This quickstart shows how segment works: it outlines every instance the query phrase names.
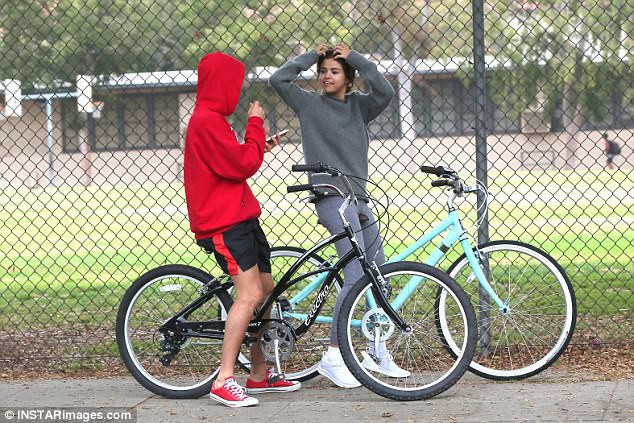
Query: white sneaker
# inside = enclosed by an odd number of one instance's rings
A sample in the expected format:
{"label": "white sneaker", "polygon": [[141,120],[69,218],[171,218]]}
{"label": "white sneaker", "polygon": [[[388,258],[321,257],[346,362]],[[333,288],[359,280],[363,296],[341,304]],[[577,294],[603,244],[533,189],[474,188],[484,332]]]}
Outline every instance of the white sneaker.
{"label": "white sneaker", "polygon": [[378,363],[366,352],[362,352],[363,359],[362,366],[370,371],[381,373],[389,377],[400,378],[410,377],[411,373],[401,368],[393,361],[393,357],[389,354],[382,358],[378,359]]}
{"label": "white sneaker", "polygon": [[344,388],[355,388],[361,386],[361,385],[347,368],[345,364],[338,348],[329,347],[319,363],[317,370],[320,374],[326,377],[338,386]]}
{"label": "white sneaker", "polygon": [[371,342],[368,349],[370,353],[362,353],[364,360],[362,364],[365,368],[371,371],[378,372],[390,377],[401,378],[409,377],[411,373],[401,368],[394,362],[393,357],[389,352],[384,342],[379,342],[378,347],[378,353],[375,353],[374,343]]}

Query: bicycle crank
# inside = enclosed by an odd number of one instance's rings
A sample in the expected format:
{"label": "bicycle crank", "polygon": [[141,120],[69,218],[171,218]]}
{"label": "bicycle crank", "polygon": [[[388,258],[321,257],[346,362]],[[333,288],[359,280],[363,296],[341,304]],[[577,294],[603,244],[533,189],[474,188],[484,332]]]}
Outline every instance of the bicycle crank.
{"label": "bicycle crank", "polygon": [[384,312],[382,308],[374,308],[366,312],[362,318],[361,327],[363,333],[366,338],[372,341],[383,342],[390,338],[395,329],[395,325],[391,320],[388,315]]}
{"label": "bicycle crank", "polygon": [[261,349],[266,360],[276,363],[277,371],[281,375],[281,361],[287,360],[290,356],[293,350],[295,341],[295,335],[292,328],[282,321],[267,321],[262,327],[259,333],[260,345]]}

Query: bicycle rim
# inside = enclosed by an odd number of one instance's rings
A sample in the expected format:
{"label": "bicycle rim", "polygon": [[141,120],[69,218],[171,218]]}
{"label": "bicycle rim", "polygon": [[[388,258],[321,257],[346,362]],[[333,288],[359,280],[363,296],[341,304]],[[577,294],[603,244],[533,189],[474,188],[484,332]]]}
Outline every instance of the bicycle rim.
{"label": "bicycle rim", "polygon": [[[132,287],[131,298],[123,304],[120,313],[121,320],[118,324],[119,345],[124,361],[135,377],[147,388],[154,392],[167,397],[182,398],[191,398],[203,395],[207,392],[219,368],[222,349],[222,340],[194,338],[179,339],[171,344],[178,347],[178,352],[166,366],[159,360],[166,355],[166,337],[158,331],[160,326],[184,307],[200,296],[200,290],[204,282],[209,280],[202,271],[182,270],[187,266],[179,266],[150,276],[142,283]],[[214,297],[186,318],[193,320],[226,319],[227,311],[230,306],[230,298],[226,294],[224,298]]]}
{"label": "bicycle rim", "polygon": [[[508,304],[509,310],[504,312],[485,294],[481,293],[477,281],[472,278],[472,270],[464,256],[451,266],[449,273],[465,290],[475,308],[478,321],[479,336],[477,350],[469,370],[481,376],[498,380],[522,379],[536,374],[544,370],[556,360],[566,347],[572,337],[576,320],[576,301],[572,287],[564,271],[550,256],[538,249],[527,244],[508,241],[497,241],[477,247],[490,267],[490,283],[499,297]],[[442,324],[444,317],[440,306],[440,327],[451,349],[455,349],[456,345],[446,327]]]}
{"label": "bicycle rim", "polygon": [[[411,333],[402,333],[380,309],[368,309],[366,298],[371,292],[371,286],[367,278],[357,283],[344,302],[339,323],[339,341],[342,354],[349,369],[364,386],[384,397],[399,400],[418,400],[432,397],[444,391],[457,382],[467,369],[475,347],[476,336],[474,330],[475,318],[473,310],[460,288],[445,274],[428,266],[417,263],[402,262],[383,266],[380,270],[392,289],[391,303],[405,286],[415,280],[417,284],[399,311],[400,315],[411,328]],[[458,354],[450,353],[437,333],[436,322],[436,293],[439,288],[448,291],[445,303],[445,315],[456,345],[460,345]],[[384,374],[381,370],[381,361],[370,360],[368,352],[372,349],[381,350],[380,341],[384,343],[395,364],[410,375],[402,377]]]}

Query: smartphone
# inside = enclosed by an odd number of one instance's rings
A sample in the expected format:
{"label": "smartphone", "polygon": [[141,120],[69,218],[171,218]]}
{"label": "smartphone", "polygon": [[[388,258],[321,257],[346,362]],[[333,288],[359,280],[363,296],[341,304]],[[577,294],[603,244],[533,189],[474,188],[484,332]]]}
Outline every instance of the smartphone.
{"label": "smartphone", "polygon": [[277,135],[281,136],[279,137],[283,136],[289,132],[289,130],[287,129],[281,131],[276,134],[270,136],[266,138],[266,142],[268,143],[272,142],[274,136],[275,137]]}

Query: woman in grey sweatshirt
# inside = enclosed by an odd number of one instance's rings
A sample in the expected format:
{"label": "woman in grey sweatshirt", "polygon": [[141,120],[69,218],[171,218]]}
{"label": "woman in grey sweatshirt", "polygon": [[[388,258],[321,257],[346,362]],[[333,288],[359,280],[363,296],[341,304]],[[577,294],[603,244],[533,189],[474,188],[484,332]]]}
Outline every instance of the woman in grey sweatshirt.
{"label": "woman in grey sweatshirt", "polygon": [[[322,162],[361,179],[354,192],[361,200],[358,206],[349,208],[346,215],[358,237],[359,244],[366,252],[367,257],[381,265],[385,260],[382,243],[377,224],[368,203],[365,181],[368,177],[369,136],[366,126],[387,107],[394,96],[394,89],[373,63],[343,43],[339,43],[334,49],[324,44],[289,61],[272,74],[269,81],[271,85],[284,101],[298,116],[301,129],[303,149],[306,163]],[[318,371],[339,386],[349,388],[360,385],[344,365],[338,347],[336,327],[333,323],[331,328],[330,346],[318,366]],[[337,211],[343,200],[337,195],[316,198],[315,205],[319,220],[331,234],[340,233],[344,228]],[[378,359],[378,364],[364,361],[364,365],[393,377],[406,377],[410,373],[398,368],[383,343],[376,352],[371,342],[369,354]],[[344,285],[335,303],[334,318],[338,315],[343,299],[353,284],[364,274],[358,261],[353,261],[344,268]],[[299,74],[316,64],[320,86],[324,90],[320,93],[305,90],[294,83]],[[343,184],[335,178],[310,175],[311,183],[324,183],[336,185],[345,192]],[[368,92],[351,91],[356,70],[365,81]],[[352,248],[348,239],[336,243],[337,252],[340,257]]]}

